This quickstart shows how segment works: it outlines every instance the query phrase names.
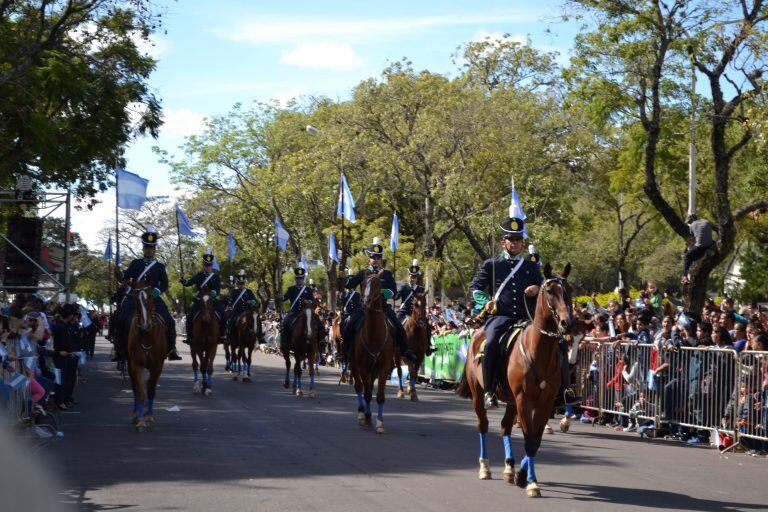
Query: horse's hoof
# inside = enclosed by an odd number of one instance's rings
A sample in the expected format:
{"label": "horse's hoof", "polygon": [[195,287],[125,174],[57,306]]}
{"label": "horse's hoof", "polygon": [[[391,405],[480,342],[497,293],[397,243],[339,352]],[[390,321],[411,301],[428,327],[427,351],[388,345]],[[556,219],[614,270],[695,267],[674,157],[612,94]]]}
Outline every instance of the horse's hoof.
{"label": "horse's hoof", "polygon": [[397,398],[402,398],[404,397],[404,393],[402,389],[398,389],[397,392]]}
{"label": "horse's hoof", "polygon": [[536,482],[532,482],[527,485],[526,490],[526,495],[527,497],[536,498],[541,497],[541,493],[539,488]]}
{"label": "horse's hoof", "polygon": [[132,423],[133,425],[137,425],[139,421],[139,418],[136,416],[135,415],[132,419]]}
{"label": "horse's hoof", "polygon": [[527,473],[524,469],[519,469],[515,474],[514,479],[514,483],[519,487],[524,489],[527,485]]}
{"label": "horse's hoof", "polygon": [[246,377],[242,379],[243,383],[250,383],[252,382],[250,377]]}
{"label": "horse's hoof", "polygon": [[503,472],[503,480],[508,483],[513,484],[514,484],[515,473],[514,470],[514,465],[509,464],[505,462],[505,468]]}
{"label": "horse's hoof", "polygon": [[147,426],[144,419],[138,421],[135,428],[137,433],[142,433],[146,432],[147,428]]}
{"label": "horse's hoof", "polygon": [[193,386],[193,394],[196,395],[200,395],[201,393],[201,389],[200,384],[196,382]]}
{"label": "horse's hoof", "polygon": [[145,415],[145,421],[148,427],[154,424],[155,423],[154,414],[150,413],[149,413]]}
{"label": "horse's hoof", "polygon": [[364,426],[365,424],[365,416],[363,412],[358,412],[357,419],[358,425],[360,426]]}
{"label": "horse's hoof", "polygon": [[212,395],[212,391],[211,388],[206,388],[204,392],[204,393],[206,397],[210,397]]}
{"label": "horse's hoof", "polygon": [[414,402],[416,402],[419,400],[417,394],[415,390],[412,390],[410,394],[410,400]]}
{"label": "horse's hoof", "polygon": [[365,425],[368,427],[372,427],[373,424],[372,417],[370,414],[366,414],[365,417]]}
{"label": "horse's hoof", "polygon": [[283,384],[283,386],[286,390],[289,386],[289,381],[287,380],[285,380]]}
{"label": "horse's hoof", "polygon": [[309,398],[315,398],[317,397],[317,393],[316,393],[315,389],[310,389],[309,394]]}
{"label": "horse's hoof", "polygon": [[491,480],[492,476],[491,471],[489,465],[489,459],[479,459],[480,469],[479,468],[478,478],[481,480]]}
{"label": "horse's hoof", "polygon": [[233,375],[232,377],[232,381],[237,381],[238,379],[238,375]]}
{"label": "horse's hoof", "polygon": [[303,395],[303,393],[301,389],[296,389],[295,394],[298,397],[302,397]]}
{"label": "horse's hoof", "polygon": [[569,419],[565,417],[560,421],[559,425],[561,432],[566,433],[569,431],[570,425],[570,419]]}
{"label": "horse's hoof", "polygon": [[377,418],[376,423],[376,433],[379,434],[385,434],[386,430],[384,426],[383,422],[384,421]]}
{"label": "horse's hoof", "polygon": [[554,432],[550,425],[548,424],[546,424],[544,429],[544,433],[549,434],[554,434]]}

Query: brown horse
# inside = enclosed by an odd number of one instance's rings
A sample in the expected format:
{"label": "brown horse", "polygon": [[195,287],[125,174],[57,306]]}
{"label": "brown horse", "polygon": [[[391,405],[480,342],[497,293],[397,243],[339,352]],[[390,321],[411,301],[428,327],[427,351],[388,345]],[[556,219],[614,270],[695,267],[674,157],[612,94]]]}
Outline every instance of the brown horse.
{"label": "brown horse", "polygon": [[[331,328],[331,339],[333,343],[335,352],[339,355],[343,353],[343,343],[341,319],[341,312],[333,320]],[[339,366],[341,371],[338,385],[345,383],[354,384],[349,365],[342,359],[339,360]]]}
{"label": "brown horse", "polygon": [[[319,336],[316,328],[318,320],[314,312],[315,300],[301,299],[301,312],[297,317],[291,330],[291,337],[290,342],[283,354],[285,360],[286,370],[284,385],[285,389],[289,387],[289,378],[291,363],[290,357],[292,352],[294,357],[294,377],[292,391],[296,396],[303,396],[301,385],[302,363],[306,356],[312,363],[317,359]],[[315,381],[315,364],[309,364],[310,383],[309,398],[316,398]]]}
{"label": "brown horse", "polygon": [[[151,292],[151,288],[144,278],[133,285],[130,295],[134,305],[135,313],[130,323],[127,338],[127,351],[129,371],[134,399],[133,420],[137,432],[144,432],[154,421],[154,401],[157,384],[162,371],[167,351],[166,328],[160,316],[154,313],[154,302]],[[144,374],[144,368],[149,369],[149,376],[145,389]],[[145,413],[145,399],[147,408]]]}
{"label": "brown horse", "polygon": [[261,321],[259,314],[255,305],[249,305],[245,311],[243,311],[235,321],[233,331],[230,335],[230,344],[232,351],[231,365],[236,367],[237,374],[232,379],[236,381],[243,371],[246,374],[242,377],[243,383],[251,383],[251,372],[252,354],[255,348],[257,341],[263,338],[263,334]]}
{"label": "brown horse", "polygon": [[[198,298],[201,308],[192,323],[192,337],[190,345],[194,378],[193,393],[198,394],[203,393],[206,397],[212,394],[212,382],[213,364],[216,354],[219,335],[219,319],[214,310],[213,299],[209,288],[205,286],[198,291]],[[198,366],[202,378],[202,390],[198,378]],[[198,357],[200,361],[198,365]]]}
{"label": "brown horse", "polygon": [[[570,264],[566,266],[561,276],[553,275],[551,267],[548,263],[544,269],[544,279],[538,295],[533,322],[526,327],[509,354],[503,355],[500,367],[506,370],[501,377],[497,392],[500,399],[507,404],[502,421],[502,435],[505,451],[504,480],[525,488],[527,497],[540,497],[534,465],[545,427],[553,409],[555,398],[561,386],[561,362],[558,356],[558,342],[567,334],[573,331],[575,324],[572,314],[570,285],[566,281],[571,269]],[[486,335],[480,328],[474,335],[468,351],[464,375],[457,391],[463,397],[472,398],[481,442],[479,479],[491,479],[486,446],[488,419],[484,404],[483,380],[480,358],[474,359]],[[524,434],[526,455],[521,462],[520,470],[515,473],[511,432],[517,416]]]}
{"label": "brown horse", "polygon": [[362,426],[372,426],[372,416],[370,403],[372,398],[374,382],[378,379],[376,432],[382,434],[386,432],[383,420],[383,411],[386,383],[389,376],[394,355],[394,327],[388,324],[381,292],[380,273],[372,273],[366,277],[362,296],[364,315],[360,329],[356,334],[352,359],[352,373],[354,377],[354,385],[358,400],[358,424]]}
{"label": "brown horse", "polygon": [[[404,323],[407,344],[416,356],[416,361],[408,361],[409,375],[409,395],[411,401],[418,401],[416,389],[416,384],[420,368],[423,364],[430,341],[431,334],[427,322],[426,306],[428,291],[421,293],[414,293],[413,300],[413,308],[411,313],[406,319]],[[404,397],[404,392],[402,384],[402,354],[396,351],[395,360],[399,387],[397,397]]]}

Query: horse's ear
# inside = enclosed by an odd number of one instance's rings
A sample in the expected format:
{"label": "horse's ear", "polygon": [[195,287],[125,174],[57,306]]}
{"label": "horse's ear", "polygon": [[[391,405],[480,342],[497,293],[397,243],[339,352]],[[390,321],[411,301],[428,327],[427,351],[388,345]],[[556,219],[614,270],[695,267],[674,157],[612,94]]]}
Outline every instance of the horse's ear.
{"label": "horse's ear", "polygon": [[564,268],[563,272],[562,273],[562,277],[563,279],[567,279],[571,271],[571,265],[569,261]]}
{"label": "horse's ear", "polygon": [[543,272],[545,279],[549,279],[552,278],[552,268],[550,263],[546,263],[544,267]]}

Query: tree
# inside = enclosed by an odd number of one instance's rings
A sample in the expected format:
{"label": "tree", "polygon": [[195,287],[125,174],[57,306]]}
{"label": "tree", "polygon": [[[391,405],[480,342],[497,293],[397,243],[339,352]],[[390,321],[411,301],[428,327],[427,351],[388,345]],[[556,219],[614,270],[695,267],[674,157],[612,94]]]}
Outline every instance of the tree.
{"label": "tree", "polygon": [[108,186],[124,145],[137,133],[156,136],[161,123],[160,103],[150,89],[147,80],[156,62],[138,48],[140,44],[151,44],[150,36],[159,27],[160,15],[149,0],[21,0],[0,2],[0,186],[12,185],[18,176],[29,175],[45,186],[72,188],[76,196],[87,199]]}
{"label": "tree", "polygon": [[684,302],[688,312],[700,311],[704,302],[709,274],[733,251],[737,231],[736,222],[755,210],[768,206],[768,201],[763,197],[737,208],[731,207],[731,188],[737,176],[731,176],[731,166],[739,151],[748,145],[753,136],[753,129],[748,112],[751,105],[764,96],[766,84],[763,75],[768,69],[768,63],[763,57],[768,45],[765,28],[768,10],[763,0],[714,3],[690,0],[677,0],[667,3],[655,0],[629,2],[622,0],[577,0],[569,3],[584,15],[593,15],[592,23],[576,38],[576,73],[580,76],[581,86],[593,96],[595,108],[604,120],[629,126],[636,121],[644,132],[643,170],[643,190],[649,201],[676,234],[691,244],[692,240],[680,210],[675,208],[663,191],[664,168],[659,166],[660,143],[669,114],[685,107],[686,71],[692,64],[709,85],[710,102],[700,101],[709,131],[709,150],[713,164],[710,210],[721,231],[716,250],[711,251],[691,267],[691,283],[684,287]]}

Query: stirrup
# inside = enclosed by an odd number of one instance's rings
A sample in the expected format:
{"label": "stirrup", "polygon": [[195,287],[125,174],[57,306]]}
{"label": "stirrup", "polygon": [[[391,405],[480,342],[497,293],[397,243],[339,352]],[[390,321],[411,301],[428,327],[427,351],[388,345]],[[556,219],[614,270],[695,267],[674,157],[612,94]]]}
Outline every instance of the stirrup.
{"label": "stirrup", "polygon": [[486,409],[494,408],[498,408],[498,402],[497,398],[495,394],[490,392],[486,392],[488,393],[485,393],[484,401],[484,405]]}

